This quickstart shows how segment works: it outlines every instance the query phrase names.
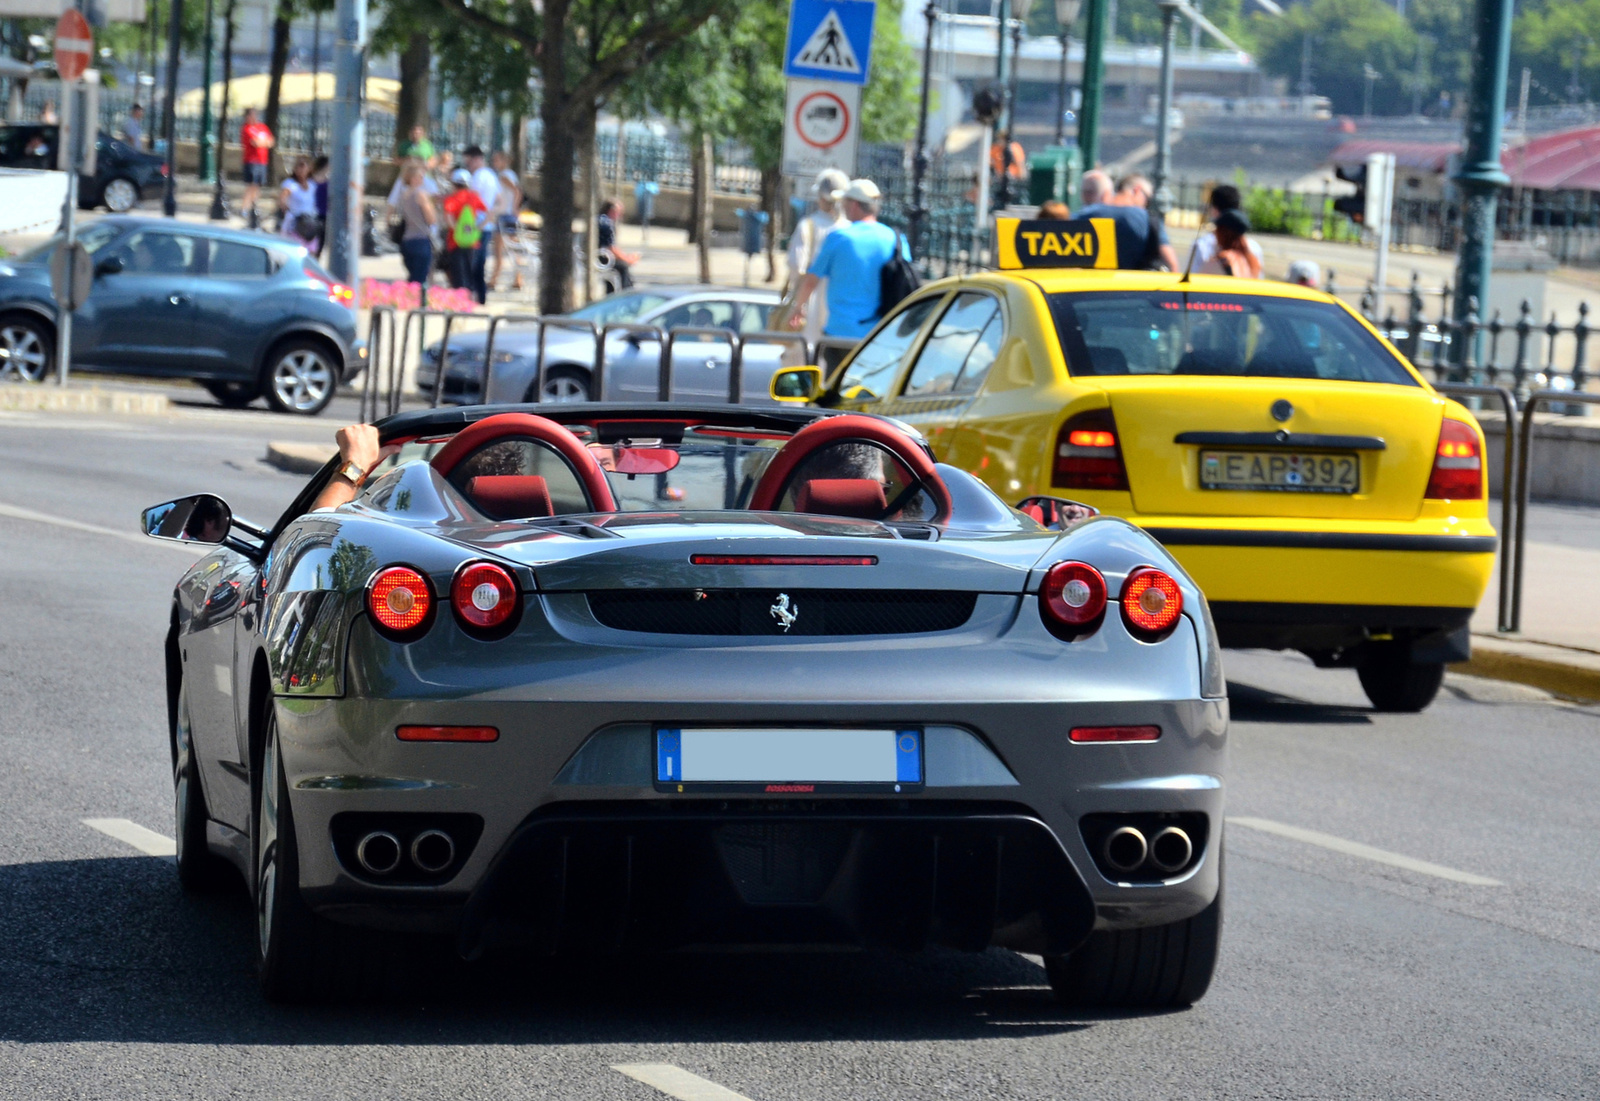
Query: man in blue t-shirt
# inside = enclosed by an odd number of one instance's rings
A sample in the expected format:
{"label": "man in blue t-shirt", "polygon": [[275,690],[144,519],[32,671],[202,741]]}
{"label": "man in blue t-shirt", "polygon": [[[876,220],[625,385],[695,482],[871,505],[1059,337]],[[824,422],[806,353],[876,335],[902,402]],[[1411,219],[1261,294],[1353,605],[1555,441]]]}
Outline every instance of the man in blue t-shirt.
{"label": "man in blue t-shirt", "polygon": [[1084,174],[1080,184],[1080,194],[1083,204],[1074,216],[1080,218],[1110,218],[1114,220],[1118,255],[1118,267],[1123,269],[1148,270],[1163,262],[1170,270],[1176,270],[1176,257],[1166,235],[1165,228],[1159,219],[1153,219],[1143,206],[1118,204],[1114,198],[1115,190],[1110,176],[1098,169]]}
{"label": "man in blue t-shirt", "polygon": [[840,199],[848,224],[829,233],[801,282],[796,308],[790,323],[795,330],[803,327],[806,306],[820,281],[826,278],[828,315],[823,335],[858,340],[868,334],[882,314],[880,274],[894,253],[898,239],[903,257],[910,258],[904,238],[876,220],[882,193],[869,179],[853,180]]}

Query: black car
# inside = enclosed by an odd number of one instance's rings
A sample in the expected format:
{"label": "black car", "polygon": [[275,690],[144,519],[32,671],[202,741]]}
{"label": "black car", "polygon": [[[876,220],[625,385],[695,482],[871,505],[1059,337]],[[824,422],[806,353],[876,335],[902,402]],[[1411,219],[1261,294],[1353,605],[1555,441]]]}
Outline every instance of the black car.
{"label": "black car", "polygon": [[[166,173],[164,158],[139,150],[101,131],[96,146],[96,174],[80,175],[79,206],[86,210],[104,206],[115,214],[130,210],[141,199],[154,197],[161,191]],[[0,168],[56,169],[59,126],[53,124],[29,123],[0,126]]]}

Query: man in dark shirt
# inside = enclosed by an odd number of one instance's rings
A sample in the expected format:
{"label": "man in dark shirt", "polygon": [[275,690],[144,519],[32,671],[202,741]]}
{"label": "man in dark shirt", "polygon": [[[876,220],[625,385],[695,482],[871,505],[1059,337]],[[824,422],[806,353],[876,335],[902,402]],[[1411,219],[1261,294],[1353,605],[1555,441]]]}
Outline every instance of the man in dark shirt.
{"label": "man in dark shirt", "polygon": [[1152,270],[1164,263],[1169,270],[1177,270],[1176,256],[1167,239],[1163,224],[1142,207],[1113,204],[1114,187],[1111,178],[1103,171],[1093,170],[1084,174],[1080,187],[1082,205],[1076,213],[1077,218],[1111,218],[1115,223],[1119,269]]}
{"label": "man in dark shirt", "polygon": [[617,245],[617,229],[623,214],[622,202],[613,198],[606,201],[602,206],[597,225],[597,244],[599,249],[610,253],[614,267],[619,276],[619,288],[632,287],[631,266],[639,261],[639,255],[622,251]]}

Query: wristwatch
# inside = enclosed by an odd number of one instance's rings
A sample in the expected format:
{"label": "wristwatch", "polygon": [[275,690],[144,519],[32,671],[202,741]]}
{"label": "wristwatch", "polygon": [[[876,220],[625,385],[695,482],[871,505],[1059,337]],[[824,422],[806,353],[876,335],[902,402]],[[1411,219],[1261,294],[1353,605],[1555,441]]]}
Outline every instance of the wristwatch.
{"label": "wristwatch", "polygon": [[336,473],[351,483],[355,488],[359,489],[366,479],[366,470],[358,463],[352,461],[344,464]]}

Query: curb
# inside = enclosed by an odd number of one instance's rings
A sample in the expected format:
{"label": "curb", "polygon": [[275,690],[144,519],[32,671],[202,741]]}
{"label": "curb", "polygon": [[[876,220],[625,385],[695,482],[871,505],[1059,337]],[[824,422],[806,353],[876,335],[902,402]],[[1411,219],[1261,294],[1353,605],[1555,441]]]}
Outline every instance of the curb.
{"label": "curb", "polygon": [[1537,642],[1504,639],[1496,636],[1473,636],[1473,655],[1469,661],[1449,666],[1452,671],[1492,679],[1515,682],[1546,690],[1556,695],[1582,701],[1600,701],[1600,654]]}
{"label": "curb", "polygon": [[165,415],[172,411],[167,395],[133,390],[109,390],[93,387],[87,389],[61,388],[50,384],[38,385],[19,384],[0,386],[0,411],[36,411],[121,414],[126,415]]}
{"label": "curb", "polygon": [[311,474],[318,472],[330,458],[337,454],[337,449],[328,445],[280,441],[268,442],[265,460],[271,466],[290,473]]}

